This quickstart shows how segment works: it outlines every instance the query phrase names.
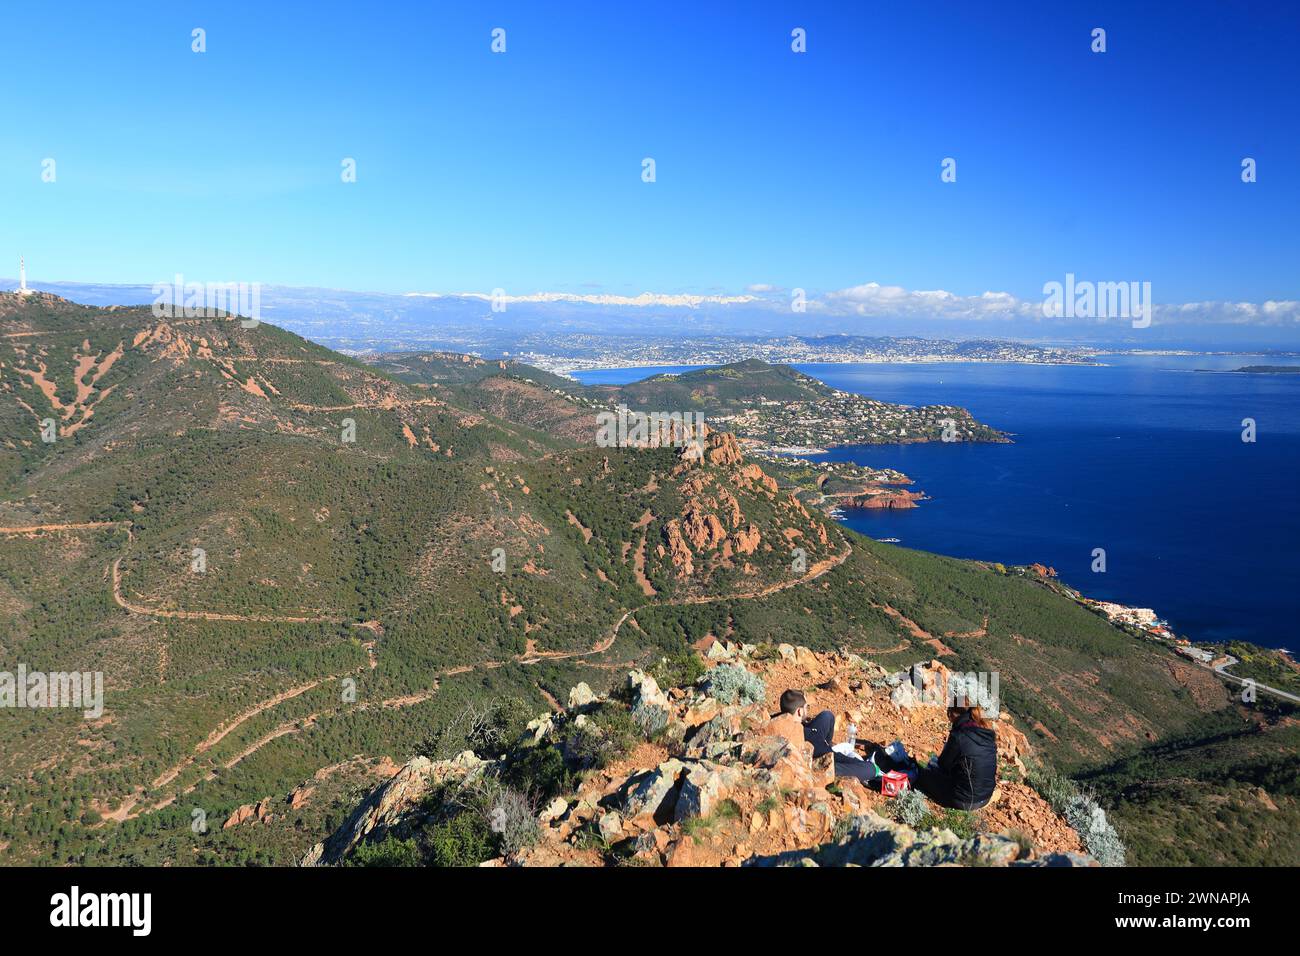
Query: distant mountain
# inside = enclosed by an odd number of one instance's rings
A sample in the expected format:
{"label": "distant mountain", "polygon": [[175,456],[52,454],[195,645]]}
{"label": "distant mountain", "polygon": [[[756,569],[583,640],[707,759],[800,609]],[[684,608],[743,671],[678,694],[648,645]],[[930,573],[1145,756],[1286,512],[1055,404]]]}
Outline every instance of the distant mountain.
{"label": "distant mountain", "polygon": [[[1162,748],[1191,748],[1229,731],[1270,753],[1273,771],[1217,753],[1215,789],[1262,807],[1259,787],[1279,812],[1247,816],[1255,839],[1230,844],[1238,862],[1266,844],[1277,857],[1295,856],[1295,723],[1282,712],[1240,705],[1212,673],[1113,627],[1043,578],[883,545],[838,527],[746,455],[730,433],[714,431],[698,459],[677,448],[597,448],[588,427],[597,404],[524,367],[459,356],[352,359],[267,323],[249,329],[230,317],[158,318],[146,307],[93,308],[48,295],[0,295],[0,603],[8,625],[0,639],[0,674],[101,672],[105,710],[6,708],[0,732],[0,840],[6,863],[291,864],[340,825],[365,790],[419,751],[492,747],[582,681],[602,692],[631,667],[697,667],[692,646],[716,637],[750,644],[848,648],[894,669],[937,656],[954,669],[1000,673],[1002,694],[1038,758],[1064,772],[1095,774],[1099,790],[1132,771],[1117,762],[1158,757],[1161,775],[1187,771]],[[1163,834],[1176,833],[1189,859],[1224,853],[1220,834],[1176,805],[1147,803],[1150,813],[1132,816],[1141,863],[1155,861]],[[725,373],[646,386],[728,402],[735,379]],[[788,370],[754,367],[736,373],[797,394],[821,395],[821,385]],[[542,748],[528,771],[539,781],[586,773],[560,749]],[[889,711],[879,711],[860,732],[891,733]]]}
{"label": "distant mountain", "polygon": [[[321,344],[349,353],[448,349],[486,353],[545,351],[561,339],[568,354],[580,354],[584,345],[612,349],[621,341],[634,350],[653,338],[676,341],[717,337],[766,339],[796,336],[811,341],[893,339],[941,341],[971,349],[993,341],[1120,348],[1295,349],[1295,338],[1290,326],[1224,321],[1202,325],[1177,322],[1178,306],[1157,307],[1157,319],[1147,328],[1135,329],[1127,322],[1045,320],[1033,309],[1028,318],[951,318],[939,313],[858,314],[834,309],[791,310],[788,293],[733,296],[638,295],[639,290],[623,296],[511,295],[495,304],[485,293],[405,294],[261,284],[264,319]],[[92,305],[149,305],[157,297],[153,285],[28,281],[33,288]],[[17,282],[0,280],[0,288],[14,288]],[[174,276],[159,276],[160,283],[174,283]],[[184,277],[217,281],[232,277]]]}

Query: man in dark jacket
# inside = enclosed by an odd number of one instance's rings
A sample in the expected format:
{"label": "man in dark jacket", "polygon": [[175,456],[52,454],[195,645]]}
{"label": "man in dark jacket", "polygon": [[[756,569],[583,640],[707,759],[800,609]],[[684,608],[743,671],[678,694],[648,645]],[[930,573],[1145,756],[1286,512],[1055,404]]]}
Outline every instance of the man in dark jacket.
{"label": "man in dark jacket", "polygon": [[937,760],[919,771],[915,783],[916,787],[941,805],[964,810],[974,810],[985,806],[993,794],[997,780],[997,760],[996,735],[991,723],[979,707],[950,707],[947,712],[952,726],[946,743]]}

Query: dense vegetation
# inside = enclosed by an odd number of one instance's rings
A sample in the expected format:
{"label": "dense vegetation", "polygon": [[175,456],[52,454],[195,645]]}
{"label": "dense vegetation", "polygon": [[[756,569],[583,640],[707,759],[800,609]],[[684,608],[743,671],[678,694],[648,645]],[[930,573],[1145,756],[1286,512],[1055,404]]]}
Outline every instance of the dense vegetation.
{"label": "dense vegetation", "polygon": [[[1116,629],[1033,578],[868,541],[719,465],[682,471],[676,450],[629,451],[590,447],[591,398],[570,400],[536,369],[447,359],[418,366],[407,357],[366,366],[267,325],[248,330],[224,319],[160,322],[143,309],[92,309],[43,298],[0,307],[0,529],[98,522],[93,526],[0,535],[0,670],[102,671],[106,714],[96,721],[68,709],[6,711],[0,726],[0,843],[8,862],[289,864],[336,826],[375,780],[380,758],[452,753],[490,728],[503,735],[583,679],[598,689],[632,661],[657,666],[667,685],[699,677],[689,645],[710,634],[752,642],[850,648],[892,666],[940,654],[955,669],[999,672],[1002,701],[1055,767],[1091,779],[1140,863],[1210,813],[1231,818],[1214,850],[1179,849],[1177,861],[1295,854],[1278,832],[1296,833],[1296,739],[1280,714],[1264,730],[1241,714],[1213,675],[1191,684],[1199,669]],[[431,812],[428,831],[373,850],[371,863],[468,860],[500,846],[468,815]],[[689,511],[733,522],[727,497],[762,543],[740,561],[701,547],[689,576],[672,560],[669,525]],[[515,788],[545,794],[572,767],[519,766]],[[847,559],[810,581],[791,563],[790,540],[805,546],[808,566],[848,553]],[[268,799],[272,822],[221,827],[236,807]],[[611,711],[607,739],[646,730]],[[53,443],[40,440],[38,422],[52,416],[61,430]],[[725,397],[730,379],[700,376]],[[291,807],[288,794],[305,786],[312,796]],[[1270,811],[1253,790],[1264,787],[1278,811]],[[795,377],[771,386],[814,388]]]}

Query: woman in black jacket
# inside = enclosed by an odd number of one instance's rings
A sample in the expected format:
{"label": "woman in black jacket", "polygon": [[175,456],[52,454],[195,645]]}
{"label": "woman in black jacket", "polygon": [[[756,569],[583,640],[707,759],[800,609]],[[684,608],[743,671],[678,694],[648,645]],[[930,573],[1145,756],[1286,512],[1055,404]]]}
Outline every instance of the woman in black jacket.
{"label": "woman in black jacket", "polygon": [[992,722],[986,718],[981,707],[955,706],[947,708],[952,728],[938,760],[919,770],[915,783],[916,787],[941,805],[964,810],[976,810],[986,805],[993,794],[997,780],[997,760],[996,737]]}

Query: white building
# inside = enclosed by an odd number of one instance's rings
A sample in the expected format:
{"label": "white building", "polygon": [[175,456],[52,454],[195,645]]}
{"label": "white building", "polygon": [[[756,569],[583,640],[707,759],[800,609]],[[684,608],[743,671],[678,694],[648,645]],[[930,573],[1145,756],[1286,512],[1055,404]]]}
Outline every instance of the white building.
{"label": "white building", "polygon": [[20,285],[17,291],[17,295],[24,296],[32,294],[34,290],[28,289],[26,284],[25,269],[25,259],[20,256]]}

